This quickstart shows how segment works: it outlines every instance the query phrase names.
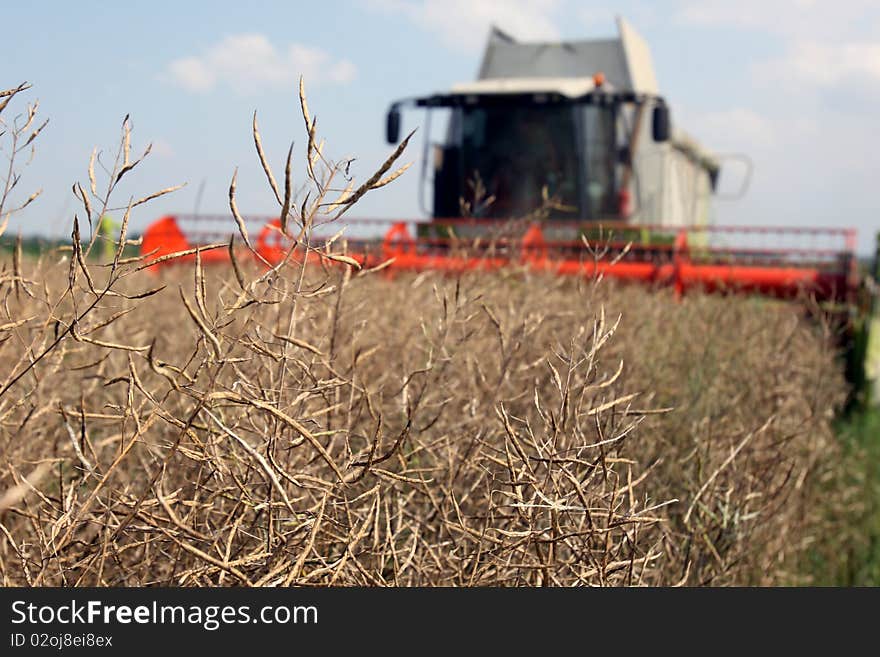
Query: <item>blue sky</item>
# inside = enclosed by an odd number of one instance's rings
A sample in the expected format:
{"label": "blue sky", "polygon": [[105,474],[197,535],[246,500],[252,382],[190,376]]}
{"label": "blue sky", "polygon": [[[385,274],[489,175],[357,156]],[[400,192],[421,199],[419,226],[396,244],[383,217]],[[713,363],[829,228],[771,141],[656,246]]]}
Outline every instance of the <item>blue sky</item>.
{"label": "blue sky", "polygon": [[[0,87],[7,88],[26,80],[34,85],[27,98],[40,101],[40,115],[52,119],[21,182],[23,192],[43,187],[43,197],[11,222],[10,231],[68,235],[73,213],[79,209],[70,190],[72,182],[83,181],[92,148],[112,152],[123,116],[132,115],[134,147],[154,143],[154,152],[121,191],[120,200],[186,181],[188,187],[141,210],[132,220],[139,229],[164,212],[191,212],[202,184],[201,211],[226,212],[229,179],[239,166],[239,205],[249,215],[277,212],[254,153],[250,129],[252,112],[257,109],[267,153],[280,171],[290,139],[304,163],[305,140],[296,92],[298,74],[305,74],[310,105],[332,158],[358,157],[351,170],[362,179],[389,154],[383,139],[384,114],[393,99],[440,90],[475,76],[491,22],[522,39],[613,37],[617,13],[632,22],[650,44],[660,87],[672,104],[674,121],[713,151],[747,153],[755,163],[754,179],[745,199],[715,203],[716,222],[857,226],[861,250],[866,252],[880,227],[875,174],[880,168],[876,117],[880,108],[880,7],[867,1],[754,0],[726,1],[704,0],[601,2],[565,0],[352,0],[345,2],[44,2],[38,11],[27,3],[5,3],[3,52]],[[420,213],[417,201],[418,169],[414,166],[400,181],[367,196],[351,214],[362,216],[410,216]],[[419,126],[423,115],[412,112],[404,118],[406,128]],[[418,161],[422,144],[416,141],[405,159]]]}

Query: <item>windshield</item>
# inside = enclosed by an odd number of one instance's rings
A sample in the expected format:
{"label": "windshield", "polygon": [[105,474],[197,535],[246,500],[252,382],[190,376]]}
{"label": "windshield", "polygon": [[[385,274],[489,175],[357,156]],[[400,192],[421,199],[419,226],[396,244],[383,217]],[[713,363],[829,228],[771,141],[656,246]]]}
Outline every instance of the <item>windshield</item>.
{"label": "windshield", "polygon": [[[543,188],[554,202],[549,216],[556,218],[591,218],[601,215],[614,195],[614,109],[589,105],[549,104],[516,106],[466,107],[461,110],[460,136],[462,185],[461,196],[479,216],[505,218],[523,217],[541,207]],[[483,197],[495,197],[490,204],[480,203],[479,188],[484,188]]]}

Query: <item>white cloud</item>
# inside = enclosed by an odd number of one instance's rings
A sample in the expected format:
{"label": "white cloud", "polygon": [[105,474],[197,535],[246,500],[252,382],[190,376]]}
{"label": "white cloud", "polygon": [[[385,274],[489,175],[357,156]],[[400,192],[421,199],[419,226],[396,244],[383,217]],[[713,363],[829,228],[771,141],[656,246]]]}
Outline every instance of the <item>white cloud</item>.
{"label": "white cloud", "polygon": [[216,76],[212,70],[199,59],[195,57],[188,57],[173,61],[169,66],[168,71],[173,79],[185,88],[191,91],[202,92],[210,90],[214,85],[216,81]]}
{"label": "white cloud", "polygon": [[222,83],[238,93],[251,93],[263,88],[283,87],[294,83],[302,73],[312,84],[324,82],[347,83],[356,76],[355,64],[346,59],[336,59],[327,52],[321,49],[294,43],[279,49],[264,35],[255,33],[245,33],[227,37],[206,49],[201,55],[184,57],[171,62],[166,69],[167,77],[183,88],[195,93],[209,92]]}
{"label": "white cloud", "polygon": [[814,4],[811,0],[740,0],[736,3],[723,0],[684,1],[680,7],[679,18],[687,23],[698,25],[753,28],[751,29],[767,29],[774,31],[787,28],[788,21],[781,18],[784,14],[780,13],[783,9],[788,15],[797,15]]}
{"label": "white cloud", "polygon": [[552,17],[560,7],[560,0],[419,0],[415,1],[399,0],[372,0],[369,4],[377,8],[403,15],[420,27],[435,34],[447,47],[472,51],[482,48],[492,24],[517,38],[525,40],[558,39],[560,32]]}
{"label": "white cloud", "polygon": [[[772,44],[780,54],[769,55],[749,68],[756,81],[773,85],[765,90],[776,88],[784,92],[795,90],[813,97],[828,90],[847,93],[866,102],[877,97],[877,83],[880,79],[880,40],[875,36],[880,30],[880,5],[874,0],[851,0],[832,2],[825,0],[739,0],[733,3],[726,0],[683,0],[679,5],[677,15],[679,21],[696,27],[737,28],[763,33],[773,38]],[[744,40],[743,49],[749,49]]]}
{"label": "white cloud", "polygon": [[767,115],[746,107],[735,107],[726,109],[696,112],[685,109],[673,117],[678,122],[701,143],[719,152],[736,152],[761,153],[788,148],[795,144],[808,142],[818,134],[818,123],[813,116],[791,116],[786,113]]}
{"label": "white cloud", "polygon": [[735,108],[706,112],[687,116],[685,124],[688,130],[693,132],[703,143],[710,144],[715,148],[728,149],[734,148],[739,149],[753,147],[757,145],[770,145],[776,141],[776,127],[770,119],[748,108]]}
{"label": "white cloud", "polygon": [[175,156],[175,152],[170,143],[166,139],[160,138],[152,141],[151,155],[152,154],[160,158],[170,158]]}
{"label": "white cloud", "polygon": [[880,80],[880,42],[854,42],[839,44],[830,44],[811,41],[799,41],[792,44],[782,57],[769,61],[763,67],[762,75],[771,79],[828,87],[847,83],[876,85]]}
{"label": "white cloud", "polygon": [[685,0],[679,4],[678,19],[687,24],[718,27],[733,27],[758,30],[791,38],[813,38],[826,40],[845,38],[860,29],[870,29],[871,24],[876,27],[880,18],[876,0],[851,0],[832,2],[828,0],[739,0],[735,2],[728,0]]}

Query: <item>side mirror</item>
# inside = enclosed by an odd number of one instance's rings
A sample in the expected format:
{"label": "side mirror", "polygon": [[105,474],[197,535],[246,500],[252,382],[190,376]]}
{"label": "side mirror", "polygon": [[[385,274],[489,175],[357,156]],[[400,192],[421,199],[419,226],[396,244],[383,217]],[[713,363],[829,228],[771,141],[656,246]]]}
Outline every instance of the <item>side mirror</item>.
{"label": "side mirror", "polygon": [[387,115],[386,126],[386,139],[389,144],[397,144],[399,140],[401,117],[400,111],[396,105],[393,105],[390,109]]}
{"label": "side mirror", "polygon": [[670,112],[668,106],[662,101],[654,106],[652,116],[652,134],[654,142],[665,142],[669,140],[671,136],[671,125]]}

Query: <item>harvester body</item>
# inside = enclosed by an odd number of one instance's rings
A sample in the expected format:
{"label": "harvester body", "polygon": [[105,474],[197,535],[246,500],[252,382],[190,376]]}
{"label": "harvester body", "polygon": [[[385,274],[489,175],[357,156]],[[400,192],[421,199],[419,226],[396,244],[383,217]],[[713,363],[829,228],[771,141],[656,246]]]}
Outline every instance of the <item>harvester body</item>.
{"label": "harvester body", "polygon": [[[380,267],[387,272],[432,270],[449,273],[493,270],[512,266],[560,275],[612,278],[674,288],[677,297],[691,289],[730,293],[753,293],[787,299],[807,296],[843,322],[849,377],[859,389],[878,376],[877,258],[874,277],[858,267],[855,230],[843,227],[721,226],[712,223],[710,199],[721,174],[720,160],[671,123],[669,107],[659,91],[647,43],[624,21],[618,20],[618,38],[564,43],[522,43],[497,30],[492,30],[476,81],[454,85],[449,91],[393,102],[387,118],[386,138],[396,144],[401,133],[402,109],[410,105],[427,109],[424,162],[421,192],[430,168],[433,197],[422,218],[360,219],[344,216],[347,252],[344,259],[328,257],[321,248],[341,226],[318,221],[308,222],[305,238],[296,241],[281,231],[279,219],[248,217],[253,243],[248,250],[262,266],[302,261],[341,266]],[[175,215],[156,220],[143,235],[142,253],[158,267],[195,260],[198,245],[228,241],[230,216]],[[430,117],[439,112],[447,116],[442,144],[430,144]],[[201,263],[229,262],[227,249],[198,250]]]}
{"label": "harvester body", "polygon": [[[363,266],[381,265],[388,270],[456,272],[493,269],[513,265],[565,275],[607,277],[673,287],[679,295],[690,289],[757,293],[784,298],[807,294],[821,301],[853,308],[863,283],[855,257],[856,231],[843,227],[717,226],[710,219],[710,197],[720,178],[720,161],[680,129],[673,128],[667,103],[660,94],[647,44],[624,20],[618,20],[618,38],[564,43],[521,43],[493,28],[476,81],[454,85],[449,91],[393,102],[387,117],[386,138],[398,142],[404,107],[425,107],[429,117],[440,109],[448,117],[441,144],[430,144],[430,129],[425,130],[425,149],[433,148],[431,187],[434,195],[424,218],[360,219],[343,216],[349,257]],[[168,258],[202,244],[228,239],[229,217],[164,216],[144,233],[143,252],[165,264],[195,258]],[[274,264],[284,260],[295,242],[278,229],[278,220],[256,218],[254,250],[260,263]],[[309,226],[307,259],[322,259],[318,247],[341,227],[316,221]],[[201,253],[202,262],[229,259],[224,250]]]}

